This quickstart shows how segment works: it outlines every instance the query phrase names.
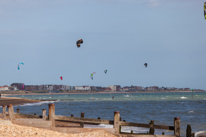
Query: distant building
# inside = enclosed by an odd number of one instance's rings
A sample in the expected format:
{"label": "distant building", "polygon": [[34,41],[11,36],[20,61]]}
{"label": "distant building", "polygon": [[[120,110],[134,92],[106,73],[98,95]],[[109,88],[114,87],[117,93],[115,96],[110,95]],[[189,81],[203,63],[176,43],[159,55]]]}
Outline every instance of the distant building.
{"label": "distant building", "polygon": [[102,87],[102,91],[111,91],[113,90],[109,87]]}
{"label": "distant building", "polygon": [[90,89],[93,91],[97,90],[96,89],[96,87],[94,86],[90,86]]}
{"label": "distant building", "polygon": [[97,91],[102,91],[102,87],[100,86],[96,86],[95,89]]}
{"label": "distant building", "polygon": [[147,90],[154,90],[152,91],[158,90],[158,86],[151,86],[147,88],[149,89]]}
{"label": "distant building", "polygon": [[182,90],[186,91],[190,91],[192,89],[188,88],[185,88]]}
{"label": "distant building", "polygon": [[18,90],[21,90],[21,86],[25,84],[23,83],[13,83],[9,86],[13,86],[17,87]]}
{"label": "distant building", "polygon": [[90,86],[75,86],[75,90],[91,90]]}
{"label": "distant building", "polygon": [[9,86],[9,91],[17,91],[18,90],[16,86]]}
{"label": "distant building", "polygon": [[70,85],[69,90],[75,90],[75,86],[71,86]]}
{"label": "distant building", "polygon": [[2,86],[0,86],[0,91],[8,91],[9,89],[10,88],[6,85]]}
{"label": "distant building", "polygon": [[142,90],[142,87],[140,86],[135,86],[135,90],[140,91]]}
{"label": "distant building", "polygon": [[121,86],[119,85],[109,85],[111,86],[107,86],[109,87],[113,90],[111,91],[120,91],[121,90]]}

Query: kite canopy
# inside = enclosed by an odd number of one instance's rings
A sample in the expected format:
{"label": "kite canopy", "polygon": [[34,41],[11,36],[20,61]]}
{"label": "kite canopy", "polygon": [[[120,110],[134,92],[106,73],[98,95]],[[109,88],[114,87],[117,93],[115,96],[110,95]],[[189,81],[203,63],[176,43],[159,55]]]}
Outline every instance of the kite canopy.
{"label": "kite canopy", "polygon": [[106,74],[107,73],[107,69],[103,71],[105,72],[104,73]]}
{"label": "kite canopy", "polygon": [[144,63],[144,66],[147,67],[147,63]]}
{"label": "kite canopy", "polygon": [[82,38],[81,40],[80,38],[76,43],[76,44],[79,49],[80,46],[83,42]]}
{"label": "kite canopy", "polygon": [[96,74],[95,73],[94,71],[93,73],[92,72],[90,76],[91,78],[93,81],[93,74]]}
{"label": "kite canopy", "polygon": [[206,1],[204,4],[204,15],[206,21]]}
{"label": "kite canopy", "polygon": [[63,80],[63,77],[61,75],[60,79]]}
{"label": "kite canopy", "polygon": [[22,62],[20,62],[17,67],[18,69],[19,71],[20,69],[20,64],[24,65],[24,63]]}
{"label": "kite canopy", "polygon": [[24,90],[25,84],[23,84],[22,86],[21,84],[21,89]]}

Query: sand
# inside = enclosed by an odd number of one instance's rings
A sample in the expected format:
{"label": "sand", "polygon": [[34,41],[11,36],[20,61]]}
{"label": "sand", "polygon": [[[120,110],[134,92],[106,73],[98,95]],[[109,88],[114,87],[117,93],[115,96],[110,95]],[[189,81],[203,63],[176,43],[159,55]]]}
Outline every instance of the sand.
{"label": "sand", "polygon": [[0,106],[4,105],[8,105],[12,104],[13,106],[18,105],[24,104],[27,103],[33,103],[42,102],[38,100],[20,99],[22,98],[8,97],[1,97],[0,100]]}
{"label": "sand", "polygon": [[0,119],[0,137],[116,137],[116,136],[106,132],[102,130],[98,130],[90,132],[80,133],[76,134],[72,134],[62,133],[50,130],[38,128],[23,126],[12,124],[10,120],[6,120]]}

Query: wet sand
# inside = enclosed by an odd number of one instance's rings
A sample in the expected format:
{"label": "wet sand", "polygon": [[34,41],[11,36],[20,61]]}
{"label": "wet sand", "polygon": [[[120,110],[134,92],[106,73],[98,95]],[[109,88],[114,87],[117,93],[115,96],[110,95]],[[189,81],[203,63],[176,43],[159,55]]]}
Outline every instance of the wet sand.
{"label": "wet sand", "polygon": [[42,102],[38,100],[20,99],[22,98],[8,97],[1,97],[0,100],[0,106],[7,105],[8,105],[12,104],[13,106],[18,105],[24,104],[27,103],[33,103]]}

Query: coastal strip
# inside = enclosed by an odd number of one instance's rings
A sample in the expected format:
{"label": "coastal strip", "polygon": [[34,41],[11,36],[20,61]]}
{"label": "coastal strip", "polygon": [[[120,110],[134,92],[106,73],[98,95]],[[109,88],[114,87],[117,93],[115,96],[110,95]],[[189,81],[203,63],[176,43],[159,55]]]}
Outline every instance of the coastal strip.
{"label": "coastal strip", "polygon": [[1,97],[0,100],[0,106],[7,105],[8,105],[12,104],[13,106],[20,105],[28,103],[34,103],[43,102],[39,100],[21,99],[23,98],[9,97]]}

